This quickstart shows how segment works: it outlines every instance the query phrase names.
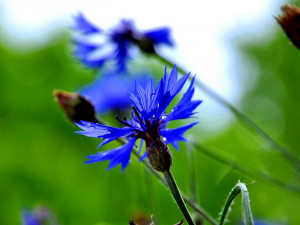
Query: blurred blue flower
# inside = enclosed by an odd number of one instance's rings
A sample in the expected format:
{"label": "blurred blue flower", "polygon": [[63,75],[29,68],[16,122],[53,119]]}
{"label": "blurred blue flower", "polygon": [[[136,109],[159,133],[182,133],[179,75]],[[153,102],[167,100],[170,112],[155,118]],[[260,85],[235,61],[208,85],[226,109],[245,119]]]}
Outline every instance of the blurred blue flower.
{"label": "blurred blue flower", "polygon": [[22,210],[22,225],[42,225],[42,222],[38,219],[34,213],[28,210]]}
{"label": "blurred blue flower", "polygon": [[282,223],[274,222],[259,220],[255,220],[255,225],[285,225]]}
{"label": "blurred blue flower", "polygon": [[52,225],[58,225],[58,222],[57,222],[55,217],[52,214],[49,209],[43,206],[38,206],[38,207],[31,211],[32,210],[24,209],[22,211],[22,225],[41,225],[45,224]]}
{"label": "blurred blue flower", "polygon": [[[107,151],[88,156],[90,160],[85,163],[93,163],[101,161],[110,160],[108,170],[120,164],[122,165],[122,173],[129,163],[131,150],[135,145],[137,139],[145,140],[146,144],[154,139],[162,139],[166,144],[171,143],[178,151],[178,141],[187,141],[183,136],[185,132],[197,123],[194,123],[174,129],[170,129],[166,128],[170,121],[174,120],[191,118],[195,113],[194,111],[202,101],[198,101],[192,100],[194,92],[194,77],[187,91],[179,102],[169,114],[164,113],[168,106],[177,94],[181,91],[189,76],[189,74],[184,75],[182,78],[178,79],[178,75],[176,65],[169,75],[165,69],[165,75],[154,90],[152,80],[148,83],[145,90],[140,84],[136,83],[135,88],[135,93],[129,94],[132,104],[132,117],[130,120],[117,118],[124,126],[121,128],[117,128],[84,121],[80,123],[75,123],[82,131],[75,132],[90,137],[103,138],[103,142],[97,147],[100,147],[118,138],[123,137],[129,141],[126,144],[117,148]],[[140,159],[147,157],[147,150]],[[141,142],[139,153],[141,152],[142,146]]]}
{"label": "blurred blue flower", "polygon": [[75,23],[74,29],[83,35],[74,39],[75,46],[75,55],[85,66],[92,68],[101,68],[107,61],[115,61],[115,65],[120,72],[126,70],[126,61],[131,58],[134,47],[138,47],[142,51],[146,53],[155,53],[155,46],[162,44],[173,46],[170,36],[170,29],[166,27],[150,30],[145,32],[137,30],[131,20],[121,20],[118,26],[108,31],[104,31],[88,21],[82,13],[79,13],[74,17]]}
{"label": "blurred blue flower", "polygon": [[130,106],[130,100],[128,97],[128,93],[134,92],[134,80],[137,80],[143,87],[150,79],[150,75],[146,73],[135,74],[132,76],[118,73],[111,71],[106,71],[98,77],[90,84],[82,88],[82,89],[78,92],[92,103],[97,113],[102,114],[113,111],[118,111],[128,109]]}

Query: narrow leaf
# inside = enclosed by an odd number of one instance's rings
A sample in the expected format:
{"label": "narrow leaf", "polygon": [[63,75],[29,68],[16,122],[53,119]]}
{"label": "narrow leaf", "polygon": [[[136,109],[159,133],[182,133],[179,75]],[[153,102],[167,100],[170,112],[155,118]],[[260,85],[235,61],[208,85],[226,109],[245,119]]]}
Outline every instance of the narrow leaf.
{"label": "narrow leaf", "polygon": [[223,225],[225,222],[226,217],[231,205],[236,197],[240,194],[238,193],[242,193],[242,207],[244,224],[247,225],[254,225],[254,223],[251,210],[250,203],[249,194],[246,185],[243,183],[238,182],[238,184],[234,187],[229,196],[226,202],[222,212],[221,217],[219,224],[219,225]]}

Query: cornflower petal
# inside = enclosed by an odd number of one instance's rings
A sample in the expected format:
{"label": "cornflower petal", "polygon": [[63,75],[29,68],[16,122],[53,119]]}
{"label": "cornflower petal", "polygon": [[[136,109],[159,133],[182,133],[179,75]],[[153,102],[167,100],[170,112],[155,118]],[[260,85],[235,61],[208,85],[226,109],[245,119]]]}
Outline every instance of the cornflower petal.
{"label": "cornflower petal", "polygon": [[183,137],[184,133],[198,123],[196,122],[194,122],[194,123],[174,129],[163,129],[160,131],[161,135],[165,138],[165,142],[168,143],[172,144],[175,149],[179,151],[178,142],[181,141],[186,142],[187,140]]}
{"label": "cornflower petal", "polygon": [[173,46],[174,45],[171,39],[171,30],[168,28],[162,28],[158,29],[154,29],[144,33],[145,36],[150,39],[153,43],[158,44],[167,44],[171,46]]}
{"label": "cornflower petal", "polygon": [[140,154],[142,150],[144,140],[143,142],[143,139],[141,139],[140,144],[139,151],[138,149],[138,154]]}
{"label": "cornflower petal", "polygon": [[89,160],[84,163],[94,163],[102,161],[110,160],[109,166],[108,166],[107,170],[111,169],[120,164],[122,165],[122,173],[127,166],[129,162],[132,149],[134,147],[136,140],[135,138],[131,138],[126,144],[114,149],[109,150],[104,152],[100,152],[95,155],[91,155],[87,157],[91,160]]}
{"label": "cornflower petal", "polygon": [[178,76],[177,73],[177,69],[175,65],[172,71],[169,76],[166,70],[165,73],[164,79],[162,79],[162,86],[164,86],[164,93],[160,95],[159,100],[159,107],[156,113],[156,116],[159,117],[162,115],[170,103],[174,98],[181,90],[186,82],[190,74],[191,73],[189,73],[185,75],[177,81]]}
{"label": "cornflower petal", "polygon": [[146,88],[145,94],[146,92],[146,97],[145,95],[146,101],[146,111],[148,114],[151,110],[151,103],[152,99],[153,95],[152,97],[154,91],[153,86],[152,80],[151,79]]}
{"label": "cornflower petal", "polygon": [[133,104],[136,109],[137,107],[137,110],[141,113],[143,110],[142,105],[141,105],[139,100],[138,97],[137,97],[132,93],[130,93],[129,96],[132,101],[132,105]]}
{"label": "cornflower petal", "polygon": [[117,43],[117,46],[115,50],[116,66],[118,71],[126,71],[126,62],[129,58],[130,59],[128,50],[129,46],[130,45],[126,42],[124,43],[120,42],[122,43]]}
{"label": "cornflower petal", "polygon": [[75,126],[76,125],[84,131],[78,131],[74,133],[76,133],[84,135],[88,137],[101,137],[104,135],[109,133],[107,127],[107,126],[102,125],[95,123],[84,121],[80,121],[80,123],[75,122]]}
{"label": "cornflower petal", "polygon": [[79,121],[82,123],[75,123],[78,127],[82,129],[84,131],[80,131],[74,132],[90,137],[104,138],[105,143],[100,145],[101,146],[111,141],[121,137],[127,136],[133,134],[133,128],[129,127],[117,128],[99,124],[85,121]]}
{"label": "cornflower petal", "polygon": [[89,34],[101,32],[101,29],[94,25],[89,21],[86,18],[80,11],[74,18],[75,24],[74,29],[85,34]]}
{"label": "cornflower petal", "polygon": [[173,88],[170,92],[170,93],[172,97],[172,99],[180,92],[187,80],[190,74],[191,73],[189,73],[185,75],[177,81]]}
{"label": "cornflower petal", "polygon": [[93,59],[89,59],[86,57],[81,59],[81,62],[88,67],[93,68],[98,68],[100,67],[110,59],[110,58],[109,54],[108,56],[102,56],[101,58]]}
{"label": "cornflower petal", "polygon": [[194,88],[193,86],[195,78],[196,77],[194,77],[186,93],[185,93],[180,101],[174,108],[169,115],[168,114],[164,120],[164,122],[172,120],[185,119],[189,118],[195,114],[194,110],[198,107],[198,105],[202,103],[200,100],[194,101],[191,100],[193,96],[194,92]]}
{"label": "cornflower petal", "polygon": [[137,98],[139,99],[141,107],[141,113],[143,114],[144,111],[146,111],[147,104],[146,103],[146,94],[144,89],[137,83],[136,84],[136,88]]}
{"label": "cornflower petal", "polygon": [[142,161],[146,158],[147,158],[148,155],[146,150],[143,155],[140,157],[139,161],[141,162]]}
{"label": "cornflower petal", "polygon": [[[168,83],[166,85],[167,91],[169,91],[173,88],[171,87],[175,87],[175,85],[178,79],[178,74],[176,65],[175,65],[172,70],[169,76],[166,76],[169,78],[164,82]],[[167,73],[166,70],[165,73]]]}
{"label": "cornflower petal", "polygon": [[75,52],[75,56],[81,59],[85,58],[89,54],[98,48],[101,47],[99,44],[86,42],[81,40],[75,40],[73,41],[76,47]]}

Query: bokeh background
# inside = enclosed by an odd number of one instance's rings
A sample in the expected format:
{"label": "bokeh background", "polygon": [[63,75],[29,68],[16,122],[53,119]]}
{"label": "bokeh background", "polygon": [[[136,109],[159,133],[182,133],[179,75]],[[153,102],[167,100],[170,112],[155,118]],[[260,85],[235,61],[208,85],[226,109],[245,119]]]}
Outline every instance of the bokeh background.
{"label": "bokeh background", "polygon": [[[139,28],[149,28],[161,25],[169,25],[173,30],[173,37],[177,45],[175,50],[162,49],[162,53],[195,74],[252,119],[277,141],[290,149],[294,154],[299,156],[299,116],[300,52],[289,41],[272,16],[280,13],[280,6],[288,1],[215,2],[187,1],[182,3],[162,2],[144,3],[131,1],[120,3],[83,2],[79,1],[70,2],[22,1],[0,1],[0,8],[0,105],[1,142],[0,175],[0,224],[21,224],[21,209],[45,205],[56,215],[61,224],[127,224],[130,219],[140,217],[149,219],[152,214],[158,224],[174,224],[183,218],[168,191],[133,156],[130,164],[122,175],[119,167],[106,172],[107,162],[83,165],[88,154],[94,154],[100,141],[75,134],[76,128],[67,121],[53,96],[53,89],[75,91],[95,78],[97,72],[87,69],[75,60],[72,54],[71,35],[72,15],[80,10],[87,14],[92,21],[100,26],[109,27],[123,17],[133,18]],[[191,193],[190,187],[191,167],[195,168],[196,196],[200,206],[217,219],[228,194],[238,180],[247,183],[256,181],[249,189],[253,214],[256,221],[264,221],[268,224],[300,224],[300,187],[299,176],[291,165],[254,132],[239,121],[226,109],[217,105],[213,100],[199,91],[195,97],[205,100],[199,107],[198,117],[201,123],[187,133],[187,137],[204,148],[194,148],[190,143],[181,143],[179,153],[172,148],[174,160],[172,170],[180,188],[187,194]],[[141,58],[141,65],[146,65],[156,78],[163,75],[164,65],[153,59]],[[233,206],[229,218],[232,224],[241,224],[240,197]],[[105,119],[111,124],[114,115],[106,115]],[[100,149],[106,150],[118,145],[113,143]],[[299,7],[300,2],[294,1]]]}

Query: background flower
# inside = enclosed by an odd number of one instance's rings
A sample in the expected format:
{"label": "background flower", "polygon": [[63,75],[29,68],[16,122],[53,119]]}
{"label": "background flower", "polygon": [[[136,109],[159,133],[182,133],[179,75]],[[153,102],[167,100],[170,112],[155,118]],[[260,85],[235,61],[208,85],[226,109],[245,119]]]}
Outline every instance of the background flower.
{"label": "background flower", "polygon": [[107,61],[114,61],[114,65],[118,71],[125,71],[127,67],[127,61],[134,56],[133,52],[137,47],[142,51],[146,53],[154,53],[155,49],[155,46],[162,44],[173,46],[173,43],[170,36],[170,29],[166,27],[154,29],[147,31],[140,31],[135,28],[133,21],[124,19],[115,27],[107,31],[99,28],[86,19],[82,13],[78,13],[74,18],[75,23],[74,30],[82,34],[80,37],[75,37],[74,43],[75,45],[75,55],[85,66],[92,68],[101,68]]}

